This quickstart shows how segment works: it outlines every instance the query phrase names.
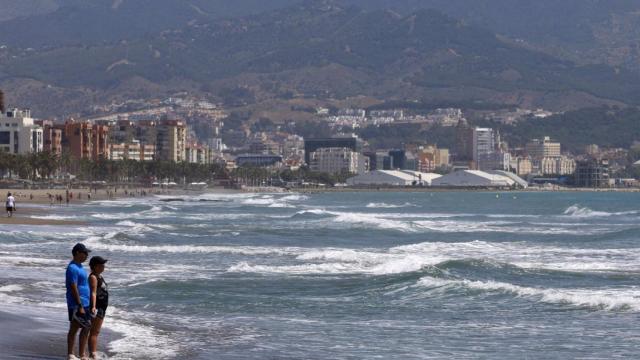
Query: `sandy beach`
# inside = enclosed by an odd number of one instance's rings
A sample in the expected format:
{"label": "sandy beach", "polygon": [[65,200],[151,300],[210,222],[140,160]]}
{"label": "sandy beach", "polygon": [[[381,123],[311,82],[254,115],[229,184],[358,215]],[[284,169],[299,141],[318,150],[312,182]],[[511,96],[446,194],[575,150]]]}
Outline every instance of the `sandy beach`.
{"label": "sandy beach", "polygon": [[[0,224],[5,225],[15,224],[16,225],[83,225],[85,222],[32,217],[32,216],[55,214],[57,208],[85,203],[89,201],[98,201],[121,198],[132,197],[141,197],[144,190],[148,196],[161,192],[157,190],[148,189],[101,189],[90,191],[86,188],[73,188],[69,190],[69,204],[66,203],[66,190],[62,189],[0,189],[0,195],[5,196],[10,192],[16,199],[16,210],[10,219],[5,212],[0,213]],[[56,197],[60,197],[63,201],[55,201]],[[176,193],[172,189],[169,193]]]}
{"label": "sandy beach", "polygon": [[[57,313],[48,311],[40,312],[32,307],[17,305],[4,305],[0,315],[0,326],[3,330],[0,340],[1,359],[66,359],[66,337],[68,326],[66,309],[62,309]],[[118,338],[117,334],[105,329],[101,332],[100,341],[105,344]]]}

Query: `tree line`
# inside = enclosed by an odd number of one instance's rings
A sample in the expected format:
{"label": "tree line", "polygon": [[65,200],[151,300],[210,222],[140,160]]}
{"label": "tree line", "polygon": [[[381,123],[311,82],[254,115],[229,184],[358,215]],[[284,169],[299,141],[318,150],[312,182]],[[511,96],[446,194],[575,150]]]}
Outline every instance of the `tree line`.
{"label": "tree line", "polygon": [[70,174],[74,174],[79,181],[135,182],[149,182],[155,180],[163,180],[179,182],[196,182],[209,181],[215,178],[227,178],[228,174],[224,166],[220,164],[195,164],[191,163],[156,160],[142,162],[128,159],[120,160],[99,159],[94,161],[89,159],[76,159],[67,152],[56,154],[47,151],[24,154],[11,154],[4,152],[0,152],[0,173],[5,177],[26,179],[34,181],[45,181],[57,178],[65,178]]}

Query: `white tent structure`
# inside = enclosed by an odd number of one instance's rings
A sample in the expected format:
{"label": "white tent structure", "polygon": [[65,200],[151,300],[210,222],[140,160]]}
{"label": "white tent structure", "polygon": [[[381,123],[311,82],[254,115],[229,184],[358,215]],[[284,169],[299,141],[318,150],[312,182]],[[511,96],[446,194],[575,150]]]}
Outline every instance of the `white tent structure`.
{"label": "white tent structure", "polygon": [[437,187],[479,187],[481,188],[512,187],[517,183],[512,178],[503,175],[493,174],[477,170],[461,170],[443,176],[433,180],[432,186]]}
{"label": "white tent structure", "polygon": [[418,184],[429,186],[431,186],[433,180],[438,178],[442,176],[442,175],[434,173],[428,173],[410,170],[401,170],[401,172],[408,174],[414,177]]}
{"label": "white tent structure", "polygon": [[387,170],[377,170],[358,175],[354,177],[347,179],[347,185],[352,186],[410,186],[418,182],[418,177],[401,171]]}
{"label": "white tent structure", "polygon": [[514,181],[517,185],[519,187],[525,189],[528,187],[528,182],[517,175],[513,173],[507,171],[499,170],[492,170],[487,172],[494,175],[499,175],[507,177]]}

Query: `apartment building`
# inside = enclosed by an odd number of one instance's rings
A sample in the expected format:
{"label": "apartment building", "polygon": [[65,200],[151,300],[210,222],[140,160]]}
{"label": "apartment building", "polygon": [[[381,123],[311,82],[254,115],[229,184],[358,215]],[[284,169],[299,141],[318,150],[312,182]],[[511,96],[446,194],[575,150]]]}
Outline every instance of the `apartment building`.
{"label": "apartment building", "polygon": [[43,130],[41,126],[36,125],[31,117],[30,110],[11,109],[5,113],[0,115],[0,150],[13,154],[24,154],[43,151]]}

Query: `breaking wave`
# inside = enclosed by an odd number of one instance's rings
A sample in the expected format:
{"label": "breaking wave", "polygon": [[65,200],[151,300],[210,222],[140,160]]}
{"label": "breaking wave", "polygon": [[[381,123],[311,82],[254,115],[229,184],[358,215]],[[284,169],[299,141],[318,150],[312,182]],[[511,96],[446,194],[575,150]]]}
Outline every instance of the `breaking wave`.
{"label": "breaking wave", "polygon": [[382,202],[378,203],[374,202],[371,202],[366,205],[367,208],[400,208],[411,207],[415,207],[418,206],[407,202],[403,204],[389,204]]}
{"label": "breaking wave", "polygon": [[494,292],[511,294],[520,297],[547,303],[566,304],[581,307],[586,307],[607,310],[625,310],[640,311],[640,291],[632,289],[567,289],[526,287],[503,282],[491,281],[456,280],[440,279],[432,277],[424,277],[419,280],[418,285],[428,288],[463,288],[485,292]]}
{"label": "breaking wave", "polygon": [[582,207],[576,204],[569,207],[564,211],[564,215],[581,218],[587,218],[606,217],[615,216],[634,215],[640,213],[640,211],[611,212],[597,211],[591,209],[587,207]]}
{"label": "breaking wave", "polygon": [[635,260],[640,254],[640,250],[618,249],[576,249],[552,247],[530,246],[524,243],[489,243],[481,241],[462,243],[427,242],[390,248],[386,251],[330,248],[308,249],[297,249],[286,254],[295,256],[296,263],[280,264],[276,265],[266,264],[254,264],[244,261],[229,268],[229,272],[275,273],[286,274],[334,274],[338,273],[353,274],[386,275],[421,271],[430,267],[445,268],[451,265],[451,261],[464,261],[468,264],[488,266],[514,267],[528,269],[573,272],[605,272],[640,271],[640,267]]}

